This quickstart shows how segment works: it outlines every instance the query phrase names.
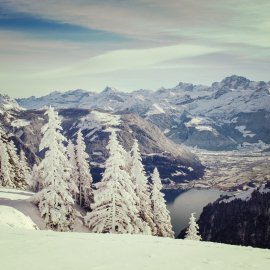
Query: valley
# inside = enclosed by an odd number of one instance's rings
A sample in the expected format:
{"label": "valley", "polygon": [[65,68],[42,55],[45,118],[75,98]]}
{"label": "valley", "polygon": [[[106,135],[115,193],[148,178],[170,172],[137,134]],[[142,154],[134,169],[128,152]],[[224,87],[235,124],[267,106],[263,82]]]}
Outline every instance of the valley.
{"label": "valley", "polygon": [[166,188],[182,189],[184,190],[194,188],[216,188],[225,191],[230,191],[241,192],[251,188],[254,189],[270,181],[270,153],[262,151],[210,151],[194,149],[192,151],[197,155],[205,168],[205,173],[203,177],[194,181],[166,186]]}

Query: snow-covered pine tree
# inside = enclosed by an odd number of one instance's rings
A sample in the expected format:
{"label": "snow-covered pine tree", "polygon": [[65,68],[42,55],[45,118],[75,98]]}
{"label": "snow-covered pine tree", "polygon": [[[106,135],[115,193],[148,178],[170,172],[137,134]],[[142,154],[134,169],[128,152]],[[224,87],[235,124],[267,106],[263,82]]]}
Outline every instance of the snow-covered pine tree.
{"label": "snow-covered pine tree", "polygon": [[135,187],[135,192],[139,199],[139,203],[138,207],[139,213],[140,218],[148,224],[151,229],[152,234],[155,235],[156,233],[156,228],[155,224],[153,220],[153,213],[151,207],[151,201],[150,194],[147,177],[142,163],[142,159],[140,153],[138,141],[135,138],[133,146],[131,150],[130,167],[130,172],[131,178]]}
{"label": "snow-covered pine tree", "polygon": [[39,192],[42,188],[42,181],[43,177],[42,175],[41,166],[34,164],[34,166],[33,166],[30,178],[30,182],[29,185],[31,190],[35,192]]}
{"label": "snow-covered pine tree", "polygon": [[8,142],[6,137],[2,129],[0,127],[0,186],[7,187],[15,188],[14,180],[14,176],[15,176],[13,168],[10,162],[10,158],[8,153],[7,146]]}
{"label": "snow-covered pine tree", "polygon": [[72,196],[69,191],[68,182],[70,175],[70,169],[68,160],[66,154],[66,150],[63,143],[66,139],[60,132],[62,130],[61,126],[61,122],[57,112],[55,112],[53,108],[50,107],[45,113],[48,117],[48,123],[43,126],[42,129],[43,137],[40,144],[40,151],[46,150],[45,157],[41,162],[40,167],[42,170],[42,185],[43,189],[33,196],[33,202],[38,205],[41,215],[44,219],[48,228],[58,231],[68,231],[72,230],[75,216],[74,203]]}
{"label": "snow-covered pine tree", "polygon": [[112,131],[107,148],[110,156],[105,163],[105,171],[103,174],[102,180],[96,185],[97,189],[94,193],[94,202],[91,206],[92,212],[86,214],[85,223],[88,225],[92,232],[101,233],[149,233],[150,229],[148,225],[140,219],[137,207],[138,199],[134,191],[135,188],[129,175],[126,170],[126,163],[124,156],[125,151],[119,143],[117,139],[116,132]]}
{"label": "snow-covered pine tree", "polygon": [[77,135],[76,156],[77,165],[78,171],[78,181],[79,187],[78,185],[79,192],[77,200],[77,202],[80,206],[89,208],[91,203],[93,202],[93,191],[92,186],[93,180],[90,172],[89,161],[89,156],[86,152],[86,147],[81,130],[79,130]]}
{"label": "snow-covered pine tree", "polygon": [[22,189],[26,189],[28,186],[24,173],[23,163],[22,165],[19,158],[19,157],[17,153],[17,149],[13,141],[11,139],[11,141],[7,143],[7,151],[9,155],[9,157],[10,163],[14,172],[14,176],[13,180],[12,180],[16,188]]}
{"label": "snow-covered pine tree", "polygon": [[67,151],[67,155],[71,168],[71,172],[69,182],[69,190],[75,200],[76,200],[77,196],[79,192],[78,187],[78,168],[77,164],[75,151],[75,147],[71,140],[68,141]]}
{"label": "snow-covered pine tree", "polygon": [[21,149],[20,151],[19,158],[21,170],[22,175],[26,182],[28,187],[30,186],[31,172],[31,170],[28,162],[24,151]]}
{"label": "snow-covered pine tree", "polygon": [[197,223],[196,222],[195,213],[191,213],[190,219],[189,222],[189,226],[186,233],[185,239],[190,240],[200,241],[201,239],[201,237],[199,233],[199,227]]}
{"label": "snow-covered pine tree", "polygon": [[162,185],[159,173],[157,169],[158,168],[155,168],[152,175],[152,197],[151,195],[153,213],[154,217],[154,221],[157,230],[156,233],[157,236],[166,237],[174,237],[174,234],[172,230],[171,220],[169,212],[166,207],[166,202],[164,198],[164,194],[161,192],[162,186]]}

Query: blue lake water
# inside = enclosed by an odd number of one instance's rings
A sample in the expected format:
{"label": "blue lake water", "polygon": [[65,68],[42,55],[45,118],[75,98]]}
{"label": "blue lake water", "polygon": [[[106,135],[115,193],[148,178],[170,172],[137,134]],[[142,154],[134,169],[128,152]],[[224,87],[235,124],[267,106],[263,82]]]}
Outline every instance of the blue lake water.
{"label": "blue lake water", "polygon": [[186,227],[187,227],[190,215],[190,214],[195,211],[197,219],[198,219],[202,211],[204,206],[205,206],[209,203],[213,202],[218,199],[223,192],[217,189],[192,189],[187,191],[177,191],[173,190],[169,191],[165,191],[165,197],[167,201],[167,207],[171,215],[171,219],[174,231],[176,236]]}

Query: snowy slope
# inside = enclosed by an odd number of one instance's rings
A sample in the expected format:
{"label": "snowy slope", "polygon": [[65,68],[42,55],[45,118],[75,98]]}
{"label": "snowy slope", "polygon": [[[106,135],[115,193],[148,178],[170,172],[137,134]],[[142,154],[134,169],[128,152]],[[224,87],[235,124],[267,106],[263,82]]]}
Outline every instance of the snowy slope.
{"label": "snowy slope", "polygon": [[136,270],[167,270],[186,269],[193,270],[197,269],[204,270],[237,270],[243,269],[266,270],[269,266],[270,250],[265,250],[246,247],[240,247],[221,244],[216,244],[208,242],[199,242],[187,240],[178,240],[138,235],[127,235],[72,233],[60,233],[49,231],[35,231],[15,229],[0,228],[0,236],[1,242],[0,249],[1,269],[10,270],[19,270],[23,269],[32,270],[65,270],[74,269],[87,270],[91,269],[108,270],[119,270],[123,269]]}
{"label": "snowy slope", "polygon": [[[185,180],[195,179],[203,175],[203,168],[196,156],[184,147],[174,143],[166,137],[160,129],[150,122],[136,114],[128,113],[113,113],[102,110],[72,109],[60,109],[59,114],[62,120],[63,133],[69,139],[75,142],[77,135],[78,129],[81,129],[85,138],[86,146],[86,150],[90,157],[91,167],[91,172],[95,181],[99,180],[103,169],[104,163],[108,155],[106,148],[111,128],[117,129],[120,142],[126,150],[130,150],[133,143],[135,137],[139,142],[145,166],[148,174],[152,172],[154,167],[157,166],[161,174],[162,179],[167,179],[167,183],[171,180],[174,182],[181,182]],[[40,130],[47,120],[44,111],[34,111],[28,110],[23,112],[13,113],[14,120],[10,121],[3,121],[2,124],[6,131],[15,135],[13,139],[17,139],[19,150],[23,144],[25,152],[31,163],[38,162],[34,159],[39,153],[39,146],[41,138]],[[17,123],[16,119],[19,119],[28,125],[21,124],[14,127],[13,123]],[[182,169],[186,174],[176,176],[174,173]],[[194,171],[189,171],[187,167],[192,167]],[[31,152],[33,157],[31,159]]]}
{"label": "snowy slope", "polygon": [[[7,226],[17,228],[35,229],[39,229],[43,230],[47,228],[46,227],[44,221],[41,217],[38,209],[35,205],[31,203],[30,199],[33,194],[34,193],[20,190],[4,188],[0,188],[0,226]],[[89,232],[89,229],[83,225],[82,217],[78,217],[74,225],[74,232]],[[81,209],[76,209],[79,211],[84,211]]]}
{"label": "snowy slope", "polygon": [[[33,221],[30,217],[26,209],[29,209],[29,205],[27,201],[32,195],[32,193],[24,191],[12,189],[4,188],[0,188],[0,227],[10,227],[15,228],[30,229],[35,230],[39,228]],[[24,211],[21,211],[22,207]]]}
{"label": "snowy slope", "polygon": [[[205,206],[201,215],[198,221],[202,238],[214,242],[257,247],[270,249],[270,185],[269,183],[255,190],[256,189],[251,188],[244,192],[239,193],[234,196],[228,196],[223,199],[221,198],[216,201]],[[184,231],[180,233],[183,235]]]}
{"label": "snowy slope", "polygon": [[14,219],[8,221],[10,227],[21,227],[19,223],[16,222],[16,215],[18,219],[26,220],[21,222],[22,223],[29,223],[26,221],[30,219],[29,224],[33,223],[37,227],[40,229],[45,229],[45,225],[43,220],[40,216],[38,209],[29,201],[33,193],[25,191],[13,189],[4,188],[0,188],[0,208],[5,212],[1,212],[6,215],[1,217],[3,218],[2,223],[8,223],[4,217],[10,218],[14,217]]}
{"label": "snowy slope", "polygon": [[7,95],[4,95],[0,94],[0,114],[2,114],[7,111],[14,110],[22,110],[22,109],[16,101],[12,98]]}
{"label": "snowy slope", "polygon": [[13,227],[17,228],[30,229],[37,229],[37,227],[35,223],[28,217],[23,214],[19,211],[12,207],[1,205],[0,206],[0,227],[3,226]]}

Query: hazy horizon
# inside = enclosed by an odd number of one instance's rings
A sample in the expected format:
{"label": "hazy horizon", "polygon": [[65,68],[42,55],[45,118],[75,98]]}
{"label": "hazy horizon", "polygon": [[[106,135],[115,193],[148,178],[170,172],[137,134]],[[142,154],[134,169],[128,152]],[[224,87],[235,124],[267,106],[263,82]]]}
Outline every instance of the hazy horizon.
{"label": "hazy horizon", "polygon": [[179,82],[208,85],[233,74],[241,75],[255,81],[269,81],[270,61],[270,27],[269,18],[270,2],[265,0],[249,3],[245,0],[231,1],[207,0],[203,1],[187,0],[170,0],[166,1],[156,0],[108,0],[80,0],[75,2],[71,0],[49,0],[45,2],[40,0],[0,0],[0,33],[1,37],[0,50],[0,91],[14,97],[42,96],[56,90],[63,92],[72,89],[82,89],[99,92],[109,85],[123,91],[133,91],[141,88],[155,90],[161,87],[172,87]]}

